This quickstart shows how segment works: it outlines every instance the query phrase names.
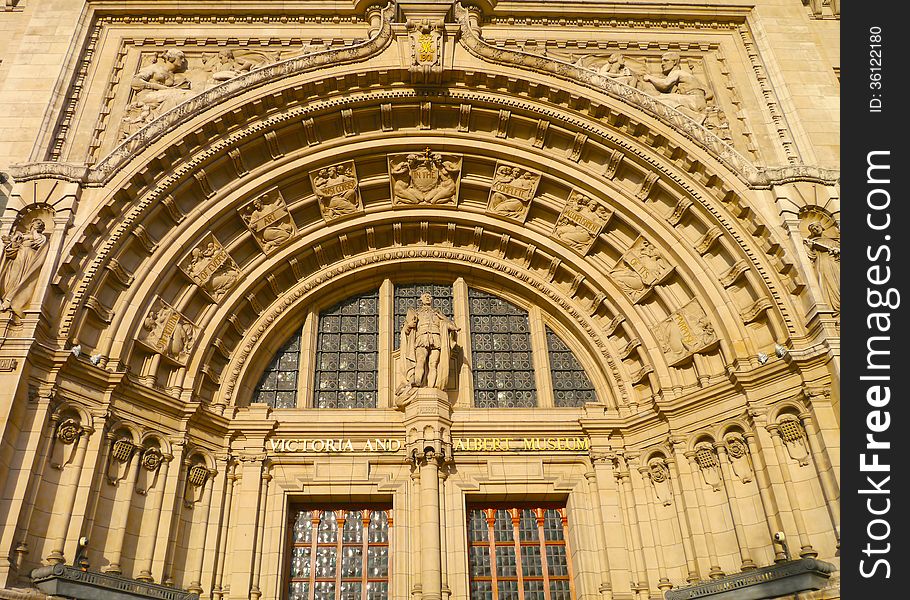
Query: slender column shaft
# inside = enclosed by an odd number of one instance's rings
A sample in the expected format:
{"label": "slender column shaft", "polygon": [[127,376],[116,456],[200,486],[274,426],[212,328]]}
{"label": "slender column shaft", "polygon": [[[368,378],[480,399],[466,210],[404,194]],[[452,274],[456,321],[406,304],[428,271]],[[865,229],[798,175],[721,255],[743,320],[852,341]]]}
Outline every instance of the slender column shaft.
{"label": "slender column shaft", "polygon": [[687,512],[685,499],[682,492],[679,473],[675,466],[675,460],[667,459],[667,464],[670,475],[669,479],[673,495],[673,501],[676,512],[679,531],[683,546],[684,554],[687,566],[687,582],[692,583],[700,579],[693,540]]}
{"label": "slender column shaft", "polygon": [[134,490],[139,468],[138,459],[140,454],[137,448],[132,454],[127,466],[127,477],[118,483],[114,501],[120,510],[114,512],[114,518],[111,523],[110,540],[108,544],[109,552],[109,563],[102,571],[121,575],[122,571],[120,563],[129,518],[131,510]]}
{"label": "slender column shaft", "polygon": [[620,459],[620,470],[617,479],[623,502],[622,511],[628,518],[628,527],[627,531],[631,539],[632,551],[629,555],[632,559],[632,567],[638,581],[634,582],[633,588],[638,594],[647,597],[647,592],[650,588],[645,567],[645,560],[643,555],[641,535],[639,530],[638,519],[634,508],[635,504],[631,488],[631,478],[629,472],[625,467],[624,460]]}
{"label": "slender column shaft", "polygon": [[[266,470],[262,477],[260,498],[259,505],[259,515],[256,534],[257,538],[256,551],[252,581],[252,588],[251,598],[257,600],[261,595],[260,581],[265,532],[266,528],[266,514],[269,483],[272,478],[271,474]],[[339,559],[343,555],[339,552]]]}
{"label": "slender column shaft", "polygon": [[438,467],[433,454],[428,452],[426,459],[420,466],[420,485],[421,547],[422,596],[423,600],[441,600],[440,534],[439,529],[439,476]]}
{"label": "slender column shaft", "polygon": [[722,577],[724,573],[720,566],[714,540],[714,533],[708,517],[707,508],[703,490],[704,484],[699,479],[700,468],[697,463],[694,452],[685,454],[690,463],[690,468],[693,475],[695,492],[697,500],[700,518],[704,527],[706,545],[711,563],[709,574],[711,579]]}
{"label": "slender column shaft", "polygon": [[213,591],[212,595],[214,600],[220,600],[223,594],[223,590],[222,586],[224,574],[225,560],[227,553],[229,536],[232,529],[231,515],[233,514],[233,508],[232,501],[234,488],[237,480],[234,470],[236,466],[230,463],[225,473],[226,481],[226,492],[224,502],[224,510],[222,514],[223,526],[219,527],[219,536],[218,554],[214,576]]}
{"label": "slender column shaft", "polygon": [[160,517],[165,495],[165,485],[169,469],[169,456],[159,465],[159,471],[155,485],[152,491],[151,507],[146,509],[143,514],[140,532],[140,536],[136,552],[137,579],[144,581],[153,581],[152,566],[156,541],[160,523]]}
{"label": "slender column shaft", "polygon": [[603,600],[612,600],[612,588],[607,550],[607,541],[600,493],[596,471],[592,471],[585,474],[588,484],[593,506],[596,542],[599,549],[597,553],[599,571],[601,583],[599,590]]}
{"label": "slender column shaft", "polygon": [[726,449],[722,444],[718,444],[716,448],[722,474],[721,485],[725,496],[730,517],[733,524],[742,561],[741,570],[747,570],[757,568],[751,557],[751,552],[742,522],[742,518],[735,487],[734,479]]}
{"label": "slender column shaft", "polygon": [[60,479],[57,489],[61,497],[59,507],[51,517],[48,529],[52,541],[50,546],[51,550],[45,560],[50,564],[60,564],[66,561],[63,552],[70,521],[73,511],[79,480],[87,449],[91,430],[86,428],[78,438],[76,452],[72,463],[63,467],[63,473]]}
{"label": "slender column shaft", "polygon": [[209,476],[206,481],[203,495],[198,506],[194,509],[192,533],[188,550],[186,579],[190,582],[187,589],[191,592],[201,594],[201,574],[204,556],[205,542],[212,500],[212,489],[214,485],[214,477]]}
{"label": "slender column shaft", "polygon": [[840,489],[834,475],[834,471],[826,453],[820,445],[820,434],[815,425],[815,421],[809,415],[805,414],[801,416],[801,421],[806,433],[806,437],[811,453],[822,492],[825,500],[835,533],[836,539],[840,542],[840,518],[839,507]]}
{"label": "slender column shaft", "polygon": [[777,426],[772,426],[769,430],[771,434],[773,444],[780,468],[784,485],[792,510],[793,517],[797,528],[797,532],[801,547],[800,556],[807,557],[813,557],[818,554],[812,547],[809,539],[805,522],[802,513],[799,496],[795,491],[789,468],[787,452],[784,448]]}

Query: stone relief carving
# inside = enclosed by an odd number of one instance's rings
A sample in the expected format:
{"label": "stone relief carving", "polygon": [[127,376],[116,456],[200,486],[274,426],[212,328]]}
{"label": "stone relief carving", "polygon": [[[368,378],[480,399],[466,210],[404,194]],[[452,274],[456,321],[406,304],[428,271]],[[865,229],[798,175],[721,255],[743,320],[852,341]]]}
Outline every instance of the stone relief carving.
{"label": "stone relief carving", "polygon": [[425,292],[420,298],[420,306],[408,309],[403,326],[400,332],[400,357],[398,363],[398,384],[396,388],[396,406],[402,410],[413,396],[413,391],[420,388],[433,388],[445,391],[448,382],[450,361],[456,346],[456,335],[460,328],[433,306],[433,296]]}
{"label": "stone relief carving", "polygon": [[646,473],[653,487],[657,500],[664,506],[670,506],[672,503],[672,489],[670,483],[670,474],[669,469],[665,461],[662,457],[654,457],[648,461],[647,466]]}
{"label": "stone relief carving", "polygon": [[656,286],[668,277],[673,268],[654,245],[640,235],[620,258],[610,273],[612,278],[633,303],[637,302]]}
{"label": "stone relief carving", "polygon": [[796,418],[792,417],[784,417],[778,424],[778,431],[786,449],[790,457],[801,466],[807,466],[809,463],[809,452],[807,446],[807,442],[804,428]]}
{"label": "stone relief carving", "polygon": [[139,460],[140,467],[139,474],[136,485],[136,492],[144,497],[147,493],[157,485],[160,473],[160,467],[165,461],[165,457],[161,450],[154,446],[147,446],[142,451]]}
{"label": "stone relief carving", "polygon": [[361,199],[355,165],[353,160],[323,168],[316,172],[310,172],[309,176],[315,193],[318,199],[319,207],[323,217],[327,222],[344,216],[363,212],[363,207]]}
{"label": "stone relief carving", "polygon": [[240,276],[240,269],[228,252],[223,248],[215,236],[210,231],[197,246],[181,260],[178,266],[201,290],[215,302],[219,302],[235,284]]}
{"label": "stone relief carving", "polygon": [[804,242],[809,257],[814,263],[820,289],[823,297],[822,301],[827,303],[835,313],[839,314],[840,310],[840,237],[837,228],[832,225],[827,226],[822,220],[815,220],[805,225]]}
{"label": "stone relief carving", "polygon": [[601,205],[595,200],[574,189],[570,195],[555,225],[552,235],[561,242],[574,249],[583,255],[587,254],[596,239],[602,232],[613,212]]}
{"label": "stone relief carving", "polygon": [[0,313],[10,311],[17,316],[22,316],[32,299],[39,274],[47,256],[48,246],[48,237],[45,233],[46,225],[42,218],[34,217],[25,227],[23,219],[10,235],[0,237],[3,244],[3,255],[0,261]]}
{"label": "stone relief carving", "polygon": [[411,54],[411,62],[409,70],[415,83],[433,83],[439,81],[442,69],[443,57],[444,25],[442,21],[432,22],[428,20],[423,20],[419,22],[408,21],[406,25],[408,32]]}
{"label": "stone relief carving", "polygon": [[86,432],[78,418],[68,417],[58,423],[55,429],[50,463],[52,467],[59,470],[63,470],[66,466],[72,463],[75,458],[79,440]]}
{"label": "stone relief carving", "polygon": [[682,362],[690,356],[707,349],[717,342],[717,337],[713,326],[702,308],[696,299],[692,300],[659,323],[655,329],[655,334],[663,352],[669,364],[675,366]]}
{"label": "stone relief carving", "polygon": [[129,438],[121,437],[112,442],[108,460],[107,477],[108,481],[111,485],[115,485],[126,477],[132,457],[136,447]]}
{"label": "stone relief carving", "polygon": [[204,493],[206,483],[210,475],[209,469],[203,464],[190,464],[187,469],[184,493],[184,506],[192,509],[194,505],[201,500]]}
{"label": "stone relief carving", "polygon": [[517,167],[497,162],[491,187],[487,208],[487,212],[522,222],[525,220],[532,200],[535,195],[541,178],[541,174]]}
{"label": "stone relief carving", "polygon": [[138,341],[150,349],[180,364],[185,364],[191,348],[199,333],[199,328],[188,319],[160,298],[156,297],[149,311],[143,321],[139,332]]}
{"label": "stone relief carving", "polygon": [[423,152],[389,155],[388,159],[393,205],[457,205],[458,191],[460,183],[462,156],[436,153],[427,148]]}
{"label": "stone relief carving", "polygon": [[705,484],[710,486],[714,491],[720,491],[722,475],[717,455],[710,443],[703,442],[696,445],[694,458]]}
{"label": "stone relief carving", "polygon": [[743,483],[747,483],[753,480],[753,472],[749,455],[748,447],[742,437],[737,435],[730,435],[725,438],[725,443],[728,457],[729,457],[733,472],[738,479]]}
{"label": "stone relief carving", "polygon": [[294,221],[279,190],[275,187],[255,198],[238,209],[238,212],[257,242],[267,255],[286,244],[297,235],[298,230]]}
{"label": "stone relief carving", "polygon": [[704,123],[707,114],[708,100],[713,99],[713,94],[707,85],[697,78],[693,73],[682,68],[680,62],[680,55],[672,51],[664,53],[661,57],[661,75],[646,73],[641,76],[641,82],[650,83],[657,92],[656,98],[665,104],[680,111],[699,123]]}

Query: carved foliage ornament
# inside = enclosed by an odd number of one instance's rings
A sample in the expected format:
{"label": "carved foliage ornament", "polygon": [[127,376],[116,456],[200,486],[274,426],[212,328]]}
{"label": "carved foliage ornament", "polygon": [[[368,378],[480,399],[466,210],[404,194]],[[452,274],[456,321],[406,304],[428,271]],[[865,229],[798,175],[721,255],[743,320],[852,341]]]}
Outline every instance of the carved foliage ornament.
{"label": "carved foliage ornament", "polygon": [[573,189],[554,227],[552,234],[554,238],[584,255],[588,253],[597,238],[601,233],[612,215],[612,211],[586,195]]}
{"label": "carved foliage ornament", "polygon": [[524,222],[540,181],[541,174],[519,167],[497,162],[495,168],[486,212],[518,221]]}
{"label": "carved foliage ornament", "polygon": [[309,173],[311,183],[318,200],[320,210],[325,221],[330,221],[343,217],[364,212],[363,206],[359,188],[355,165],[352,160],[323,168]]}
{"label": "carved foliage ornament", "polygon": [[645,296],[658,284],[665,280],[674,269],[653,244],[643,237],[639,236],[617,262],[610,274],[612,278],[634,304]]}
{"label": "carved foliage ornament", "polygon": [[192,346],[199,334],[199,328],[174,308],[157,296],[142,323],[138,338],[138,341],[148,348],[180,364],[185,364]]}
{"label": "carved foliage ornament", "polygon": [[240,276],[240,269],[228,252],[223,248],[217,238],[210,231],[197,246],[190,251],[179,263],[180,269],[208,296],[215,302],[219,302],[237,282]]}
{"label": "carved foliage ornament", "polygon": [[66,445],[74,444],[79,438],[83,431],[82,427],[78,421],[74,419],[66,419],[58,425],[56,433],[57,440]]}
{"label": "carved foliage ornament", "polygon": [[391,185],[392,202],[393,206],[410,205],[457,206],[462,163],[462,156],[437,153],[426,147],[422,152],[388,155],[388,161]]}
{"label": "carved foliage ornament", "polygon": [[238,209],[239,214],[257,242],[266,254],[270,254],[288,243],[297,236],[298,230],[280,191],[275,187],[255,198]]}
{"label": "carved foliage ornament", "polygon": [[675,366],[680,364],[693,354],[707,350],[717,342],[717,337],[715,331],[706,314],[696,299],[692,300],[659,323],[655,329],[655,333],[667,360],[670,365]]}

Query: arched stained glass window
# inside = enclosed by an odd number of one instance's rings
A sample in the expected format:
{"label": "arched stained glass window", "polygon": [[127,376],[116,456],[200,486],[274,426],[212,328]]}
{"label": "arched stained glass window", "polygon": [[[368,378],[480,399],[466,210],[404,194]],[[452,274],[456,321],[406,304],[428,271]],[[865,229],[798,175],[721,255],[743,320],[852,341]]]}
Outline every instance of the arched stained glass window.
{"label": "arched stained glass window", "polygon": [[581,407],[587,402],[596,402],[596,397],[593,385],[582,367],[572,352],[566,345],[548,326],[546,329],[547,347],[551,372],[554,397],[554,403],[556,407]]}
{"label": "arched stained glass window", "polygon": [[[453,316],[453,295],[452,286],[448,285],[426,284],[396,284],[394,290],[394,325],[393,332],[401,332],[408,309],[420,306],[420,296],[425,293],[429,293],[434,299],[433,306],[451,320]],[[396,334],[393,338],[393,346],[396,350],[400,344],[400,336]]]}
{"label": "arched stained glass window", "polygon": [[530,328],[527,312],[496,296],[471,288],[468,292],[469,300],[475,408],[488,408],[536,407],[537,395],[532,359]]}
{"label": "arched stained glass window", "polygon": [[330,309],[320,313],[317,342],[314,401],[314,406],[318,408],[375,408],[377,403],[378,313],[378,290],[343,301]]}
{"label": "arched stained glass window", "polygon": [[274,408],[295,408],[298,388],[298,374],[301,334],[298,332],[280,348],[266,369],[253,394],[253,402],[265,403]]}

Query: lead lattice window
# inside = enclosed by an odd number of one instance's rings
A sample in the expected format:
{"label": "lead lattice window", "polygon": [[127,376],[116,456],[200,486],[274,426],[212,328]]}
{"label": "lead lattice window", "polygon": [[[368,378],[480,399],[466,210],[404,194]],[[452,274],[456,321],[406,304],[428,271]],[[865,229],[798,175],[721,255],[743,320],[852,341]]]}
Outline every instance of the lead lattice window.
{"label": "lead lattice window", "polygon": [[593,385],[573,353],[559,337],[548,327],[546,333],[554,396],[554,404],[558,407],[581,407],[587,402],[596,402]]}
{"label": "lead lattice window", "polygon": [[259,382],[254,392],[253,402],[265,403],[274,408],[295,408],[298,389],[298,376],[300,345],[301,337],[299,333],[285,343],[283,347],[276,353]]}

